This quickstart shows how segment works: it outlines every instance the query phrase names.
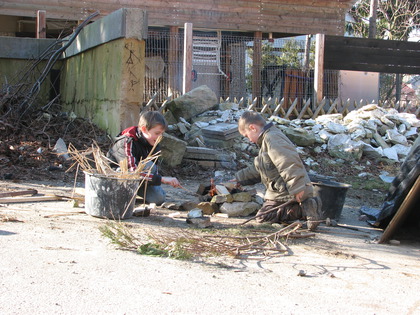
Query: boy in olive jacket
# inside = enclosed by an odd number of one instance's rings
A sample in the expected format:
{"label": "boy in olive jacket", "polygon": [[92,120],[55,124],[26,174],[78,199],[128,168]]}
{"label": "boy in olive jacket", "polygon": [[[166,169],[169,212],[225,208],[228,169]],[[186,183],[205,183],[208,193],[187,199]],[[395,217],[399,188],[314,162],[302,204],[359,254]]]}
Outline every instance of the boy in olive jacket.
{"label": "boy in olive jacket", "polygon": [[[247,111],[241,117],[238,123],[238,127],[240,134],[247,138],[252,142],[257,144],[260,148],[258,156],[254,159],[254,164],[237,172],[235,176],[237,183],[241,185],[250,185],[262,182],[266,189],[263,206],[257,213],[259,222],[288,222],[296,220],[307,220],[307,225],[308,229],[313,230],[318,226],[321,215],[321,200],[313,195],[313,187],[302,161],[293,143],[276,127],[271,123],[267,124],[263,117],[257,112]],[[291,204],[276,211],[269,211],[272,209],[290,200],[296,200]]]}

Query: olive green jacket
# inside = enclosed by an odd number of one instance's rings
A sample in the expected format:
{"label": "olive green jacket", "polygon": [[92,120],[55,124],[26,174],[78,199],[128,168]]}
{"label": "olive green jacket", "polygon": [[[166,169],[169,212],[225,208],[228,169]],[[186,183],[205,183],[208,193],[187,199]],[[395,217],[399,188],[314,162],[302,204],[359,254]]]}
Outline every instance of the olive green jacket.
{"label": "olive green jacket", "polygon": [[254,164],[246,168],[239,171],[235,174],[236,180],[242,185],[252,185],[262,181],[266,189],[265,199],[269,200],[284,201],[292,199],[294,195],[304,190],[303,200],[313,195],[313,187],[302,161],[293,143],[276,127],[271,122],[264,127],[262,132],[258,139],[257,144],[260,148],[258,156],[254,160]]}

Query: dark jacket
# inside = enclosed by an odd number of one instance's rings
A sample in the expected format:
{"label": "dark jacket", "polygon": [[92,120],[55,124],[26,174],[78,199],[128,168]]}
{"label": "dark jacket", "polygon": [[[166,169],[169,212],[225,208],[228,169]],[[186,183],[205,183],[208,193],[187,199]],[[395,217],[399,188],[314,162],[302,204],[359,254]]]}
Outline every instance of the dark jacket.
{"label": "dark jacket", "polygon": [[[117,136],[113,145],[106,155],[111,160],[115,168],[119,168],[119,162],[127,158],[128,166],[129,171],[135,171],[139,162],[149,156],[153,148],[142,135],[141,131],[139,130],[137,126],[133,126],[124,130]],[[151,185],[161,185],[161,176],[158,172],[157,166],[152,168],[152,173],[150,174],[148,184]],[[160,151],[160,147],[158,144],[152,154],[154,154]]]}
{"label": "dark jacket", "polygon": [[265,200],[271,200],[284,201],[293,198],[293,195],[303,190],[305,191],[303,199],[312,196],[313,192],[313,188],[303,163],[292,142],[276,127],[271,122],[264,127],[262,132],[258,139],[257,144],[260,148],[258,156],[254,159],[254,164],[236,173],[236,179],[242,185],[250,185],[262,182],[266,189]]}

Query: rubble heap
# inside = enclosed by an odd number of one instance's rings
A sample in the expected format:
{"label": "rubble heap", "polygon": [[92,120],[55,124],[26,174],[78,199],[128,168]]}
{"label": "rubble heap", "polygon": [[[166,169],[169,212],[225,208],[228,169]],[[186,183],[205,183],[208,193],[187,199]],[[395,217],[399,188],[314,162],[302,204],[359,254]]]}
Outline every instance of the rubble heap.
{"label": "rubble heap", "polygon": [[[387,159],[393,162],[399,162],[406,157],[413,143],[418,136],[420,125],[420,121],[414,114],[406,113],[400,113],[392,108],[384,109],[375,104],[371,104],[350,112],[344,118],[342,114],[331,114],[319,116],[315,119],[298,119],[290,120],[275,116],[267,117],[291,139],[302,153],[301,147],[309,147],[316,153],[324,152],[335,158],[345,161],[359,161],[364,156],[373,159]],[[177,139],[183,142],[184,148],[175,154],[181,154],[187,161],[195,161],[205,167],[212,167],[223,166],[227,168],[235,168],[237,160],[236,152],[241,152],[246,157],[257,154],[258,148],[246,139],[240,136],[237,130],[237,121],[246,109],[240,109],[238,104],[232,103],[218,104],[218,109],[208,110],[192,118],[188,123],[185,119],[170,125],[168,132]],[[206,148],[211,148],[206,159]]]}

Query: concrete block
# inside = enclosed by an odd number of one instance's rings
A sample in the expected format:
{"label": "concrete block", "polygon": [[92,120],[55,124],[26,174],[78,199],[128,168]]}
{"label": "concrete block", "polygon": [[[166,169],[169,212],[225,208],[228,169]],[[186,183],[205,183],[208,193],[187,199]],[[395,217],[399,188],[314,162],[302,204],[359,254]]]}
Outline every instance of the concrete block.
{"label": "concrete block", "polygon": [[148,24],[146,11],[136,8],[122,8],[84,27],[75,40],[66,50],[63,57],[69,57],[77,54],[97,46],[120,38],[135,39],[142,40],[147,38]]}

